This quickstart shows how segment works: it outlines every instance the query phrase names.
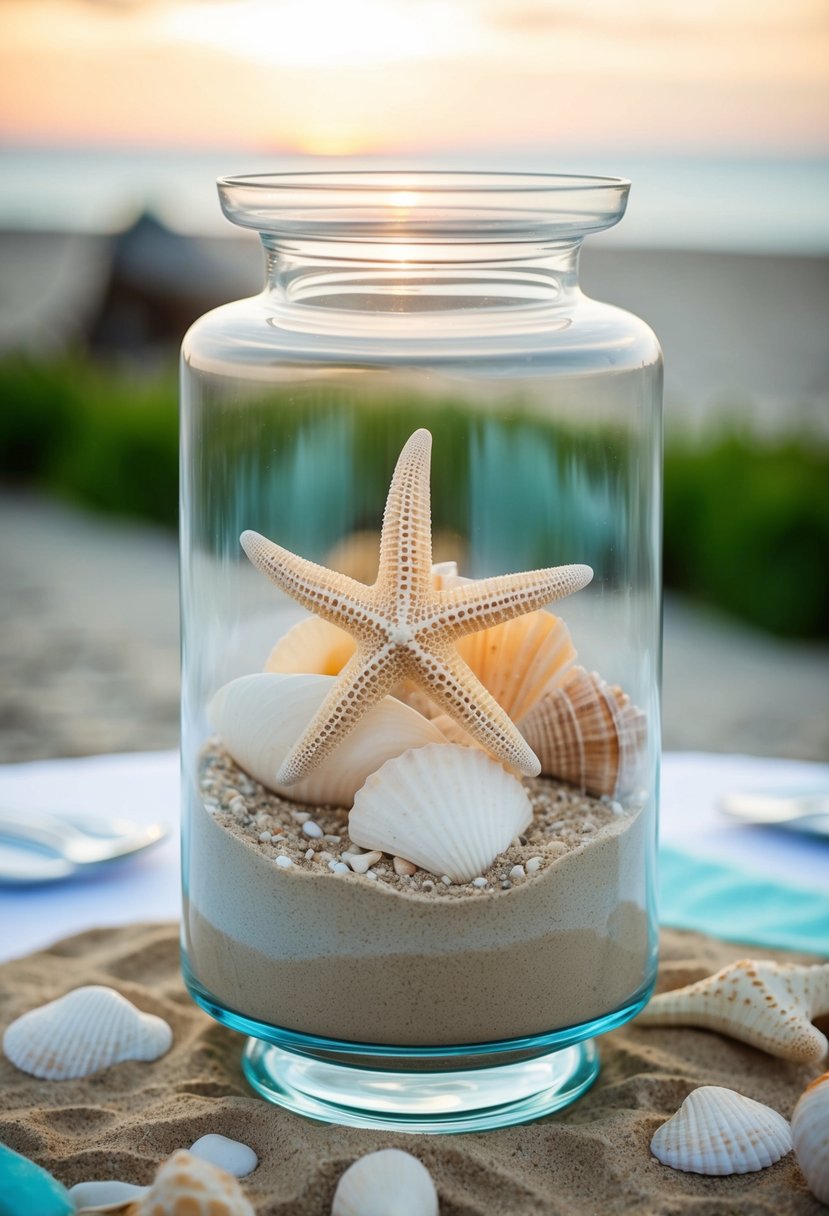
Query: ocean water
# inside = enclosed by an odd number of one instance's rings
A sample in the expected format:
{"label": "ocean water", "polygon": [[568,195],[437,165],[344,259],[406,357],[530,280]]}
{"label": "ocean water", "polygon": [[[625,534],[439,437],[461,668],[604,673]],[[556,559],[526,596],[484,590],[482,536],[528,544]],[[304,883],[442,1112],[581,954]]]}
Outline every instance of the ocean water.
{"label": "ocean water", "polygon": [[[627,214],[618,228],[593,239],[614,246],[765,253],[829,254],[829,158],[764,159],[647,156],[597,152],[589,155],[555,154],[536,150],[531,153],[493,152],[424,158],[349,160],[349,167],[490,169],[620,175],[633,181]],[[215,177],[227,173],[292,171],[345,168],[342,158],[308,158],[233,150],[204,153],[146,150],[50,149],[0,146],[0,228],[115,231],[129,224],[142,209],[150,209],[177,231],[218,236],[233,230],[221,215],[215,189]]]}

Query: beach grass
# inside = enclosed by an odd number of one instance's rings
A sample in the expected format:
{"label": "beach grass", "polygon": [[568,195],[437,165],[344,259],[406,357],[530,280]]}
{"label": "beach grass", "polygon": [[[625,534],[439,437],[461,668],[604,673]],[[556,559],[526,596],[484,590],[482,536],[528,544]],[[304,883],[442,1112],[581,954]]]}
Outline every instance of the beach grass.
{"label": "beach grass", "polygon": [[[760,436],[734,422],[702,434],[671,433],[665,447],[665,584],[779,635],[808,638],[826,637],[829,623],[829,445],[812,435]],[[174,369],[140,375],[133,366],[106,367],[80,355],[44,363],[16,355],[0,360],[0,477],[5,483],[33,487],[101,511],[144,519],[175,528],[178,508],[178,441],[177,384]],[[403,431],[417,412],[413,402],[395,402]],[[455,411],[449,401],[441,414],[450,428]],[[366,452],[370,452],[370,415],[366,411]]]}

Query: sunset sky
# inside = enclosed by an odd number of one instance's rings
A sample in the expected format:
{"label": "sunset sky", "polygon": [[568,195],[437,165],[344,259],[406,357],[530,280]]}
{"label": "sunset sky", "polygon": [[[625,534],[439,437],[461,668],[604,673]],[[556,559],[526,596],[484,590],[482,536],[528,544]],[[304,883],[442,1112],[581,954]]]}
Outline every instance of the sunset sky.
{"label": "sunset sky", "polygon": [[822,0],[0,0],[0,140],[9,143],[214,147],[231,146],[314,153],[420,152],[455,148],[621,147],[666,153],[824,154],[829,148],[829,4]]}

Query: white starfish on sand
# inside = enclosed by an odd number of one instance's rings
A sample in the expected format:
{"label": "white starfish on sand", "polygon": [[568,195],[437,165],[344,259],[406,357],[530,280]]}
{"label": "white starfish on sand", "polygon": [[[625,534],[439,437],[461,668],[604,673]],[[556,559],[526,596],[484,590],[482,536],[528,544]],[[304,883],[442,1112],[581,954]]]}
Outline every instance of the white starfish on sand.
{"label": "white starfish on sand", "polygon": [[540,770],[539,761],[512,721],[460,657],[454,644],[458,638],[535,610],[586,586],[593,572],[585,565],[572,565],[486,578],[449,590],[434,590],[432,576],[430,489],[431,433],[421,428],[407,441],[397,462],[386,503],[381,538],[378,578],[371,586],[297,556],[255,532],[245,530],[240,539],[248,558],[286,593],[314,613],[350,632],[358,647],[310,724],[284,761],[277,780],[288,785],[304,776],[345,738],[360,718],[404,677],[415,682],[489,752],[519,772],[535,776]]}

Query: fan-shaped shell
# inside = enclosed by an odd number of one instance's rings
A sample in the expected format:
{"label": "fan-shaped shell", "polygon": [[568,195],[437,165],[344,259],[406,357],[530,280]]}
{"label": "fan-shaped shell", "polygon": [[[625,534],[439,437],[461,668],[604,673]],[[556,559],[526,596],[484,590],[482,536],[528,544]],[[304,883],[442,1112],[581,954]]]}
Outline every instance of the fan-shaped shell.
{"label": "fan-shaped shell", "polygon": [[812,965],[784,964],[763,960],[741,959],[711,976],[682,988],[665,992],[653,997],[637,1019],[637,1025],[688,1025],[714,1030],[750,1044],[779,1058],[807,1062],[821,1060],[827,1053],[827,1037],[811,1023],[813,1018],[829,1012],[829,964]]}
{"label": "fan-shaped shell", "polygon": [[793,1112],[791,1126],[793,1144],[796,1158],[811,1191],[823,1203],[829,1206],[829,1071],[810,1084],[801,1096]]}
{"label": "fan-shaped shell", "polygon": [[307,776],[289,787],[278,784],[275,777],[286,755],[307,726],[335,682],[335,676],[259,673],[238,678],[220,689],[208,707],[209,720],[236,763],[264,786],[293,800],[319,805],[328,803],[349,806],[368,775],[400,752],[445,740],[440,730],[416,711],[388,696],[371,709],[358,723],[342,744]]}
{"label": "fan-shaped shell", "polygon": [[518,722],[520,730],[540,759],[543,773],[560,778],[595,796],[621,797],[629,793],[635,780],[646,737],[646,717],[618,686],[609,686],[597,675],[577,666],[566,672],[560,685],[549,690],[530,712]]}
{"label": "fan-shaped shell", "polygon": [[245,1196],[237,1180],[229,1174],[181,1149],[160,1166],[152,1186],[129,1210],[131,1216],[221,1216],[255,1216],[253,1206]]}
{"label": "fan-shaped shell", "polygon": [[56,1000],[26,1013],[11,1023],[4,1034],[3,1049],[6,1056],[17,1068],[36,1077],[51,1080],[62,1080],[83,1077],[114,1064],[128,1060],[152,1061],[163,1055],[172,1044],[172,1029],[161,1017],[141,1012],[116,990],[103,986],[85,986],[77,989]]}
{"label": "fan-shaped shell", "polygon": [[350,839],[364,848],[376,849],[408,860],[438,876],[447,875],[456,882],[466,882],[483,873],[532,820],[532,808],[524,786],[481,750],[445,743],[406,752],[383,765],[356,794],[349,818]]}
{"label": "fan-shaped shell", "polygon": [[81,1182],[71,1187],[69,1193],[78,1213],[84,1215],[95,1213],[105,1213],[111,1216],[127,1216],[134,1208],[134,1201],[145,1194],[150,1188],[126,1183],[116,1180]]}
{"label": "fan-shaped shell", "polygon": [[703,1086],[690,1093],[676,1114],[657,1130],[651,1141],[651,1150],[660,1162],[681,1171],[710,1175],[726,1175],[756,1171],[774,1163],[792,1149],[792,1139],[788,1122],[771,1108],[726,1088],[715,1086]]}
{"label": "fan-shaped shell", "polygon": [[533,611],[510,621],[464,636],[458,640],[456,650],[513,721],[520,721],[555,683],[561,679],[562,673],[575,660],[576,654],[567,628],[562,619],[546,611]]}
{"label": "fan-shaped shell", "polygon": [[265,672],[322,674],[332,676],[337,676],[356,650],[356,642],[350,634],[336,625],[317,616],[308,616],[296,624],[282,636],[273,648],[265,664]]}
{"label": "fan-shaped shell", "polygon": [[331,1212],[333,1216],[387,1216],[391,1211],[397,1216],[438,1216],[438,1199],[434,1184],[428,1171],[418,1159],[399,1149],[384,1149],[366,1155],[352,1164],[341,1177],[335,1192]]}

